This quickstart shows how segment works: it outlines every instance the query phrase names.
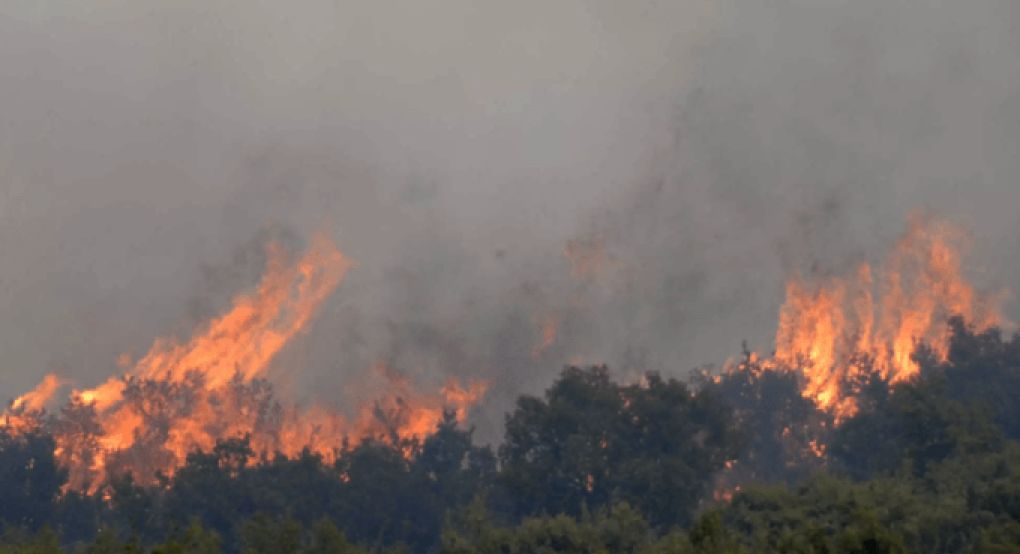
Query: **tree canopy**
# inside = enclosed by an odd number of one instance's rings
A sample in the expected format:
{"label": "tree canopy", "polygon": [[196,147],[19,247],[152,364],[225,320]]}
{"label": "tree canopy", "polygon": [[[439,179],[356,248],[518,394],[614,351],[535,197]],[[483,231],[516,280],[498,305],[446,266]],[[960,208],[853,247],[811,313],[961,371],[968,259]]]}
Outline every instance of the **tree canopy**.
{"label": "tree canopy", "polygon": [[[68,405],[57,419],[38,414],[36,431],[24,434],[0,433],[0,519],[5,527],[0,553],[292,553],[353,554],[374,552],[427,554],[596,553],[918,553],[933,554],[1020,553],[1020,421],[1014,392],[1020,392],[1020,336],[1006,341],[997,330],[978,333],[958,319],[952,321],[949,357],[941,362],[921,343],[914,356],[922,371],[915,379],[892,386],[863,358],[844,388],[857,399],[858,413],[838,423],[801,394],[797,369],[766,365],[746,350],[742,362],[720,375],[696,374],[689,384],[648,372],[635,382],[616,383],[607,367],[566,367],[542,397],[521,396],[506,419],[505,438],[496,448],[474,444],[472,429],[460,426],[452,412],[446,412],[432,435],[410,440],[383,437],[345,446],[330,463],[308,450],[294,457],[255,455],[246,436],[222,441],[209,451],[194,451],[172,476],[156,475],[156,486],[121,472],[94,493],[69,487],[68,457],[82,455],[102,430],[90,427],[88,405]],[[67,449],[61,449],[46,431],[52,423],[78,426]]]}

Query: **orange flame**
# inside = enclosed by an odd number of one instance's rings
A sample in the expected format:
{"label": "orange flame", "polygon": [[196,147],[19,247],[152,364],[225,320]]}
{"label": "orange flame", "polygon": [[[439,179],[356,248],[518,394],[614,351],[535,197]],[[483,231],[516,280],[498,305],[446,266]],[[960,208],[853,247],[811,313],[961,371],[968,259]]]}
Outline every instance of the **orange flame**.
{"label": "orange flame", "polygon": [[57,390],[62,386],[68,383],[66,380],[60,378],[53,374],[48,374],[37,386],[34,390],[19,397],[14,400],[11,405],[11,411],[37,411],[43,409]]}
{"label": "orange flame", "polygon": [[[453,379],[437,391],[423,391],[386,366],[387,390],[362,406],[359,418],[351,423],[334,410],[317,405],[301,413],[295,408],[284,409],[272,399],[270,385],[265,379],[271,361],[290,340],[303,331],[352,266],[327,237],[319,235],[295,265],[289,267],[280,247],[269,244],[267,268],[256,292],[236,297],[231,310],[183,344],[174,339],[157,339],[148,353],[133,365],[126,354],[117,361],[129,366],[123,378],[112,378],[96,388],[73,392],[53,430],[59,460],[70,468],[69,488],[97,490],[111,473],[131,472],[139,483],[157,483],[157,474],[172,475],[194,449],[210,450],[218,440],[248,435],[255,453],[280,452],[292,457],[307,448],[332,460],[346,446],[346,439],[385,435],[384,430],[402,440],[433,432],[445,408],[455,409],[459,421],[465,421],[468,409],[482,398],[490,383],[471,383],[465,390]],[[7,414],[8,428],[18,432],[13,422],[26,410],[39,409],[63,382],[51,374],[32,392],[16,400]]]}
{"label": "orange flame", "polygon": [[[405,376],[396,370],[385,360],[379,360],[372,368],[368,376],[369,380],[382,381],[384,394],[369,396],[375,400],[362,404],[358,419],[352,427],[354,437],[385,437],[393,433],[399,441],[416,437],[420,438],[434,431],[445,410],[453,409],[459,422],[466,420],[470,408],[483,398],[491,385],[492,381],[472,381],[466,390],[462,388],[456,379],[451,378],[438,390],[439,394],[425,394]],[[368,386],[362,385],[362,394]]]}
{"label": "orange flame", "polygon": [[59,388],[68,382],[54,375],[50,374],[45,377],[34,390],[17,398],[12,401],[8,410],[4,413],[1,425],[10,432],[16,434],[21,434],[38,429],[42,423],[39,417],[45,407]]}
{"label": "orange flame", "polygon": [[801,367],[804,375],[803,396],[814,399],[821,408],[832,410],[839,420],[851,416],[858,410],[852,398],[842,396],[840,385],[856,368],[863,354],[883,377],[894,383],[910,379],[920,370],[911,357],[918,341],[925,342],[942,361],[948,354],[948,317],[961,315],[980,331],[1004,323],[999,308],[1003,295],[984,296],[978,293],[961,272],[961,252],[967,241],[966,235],[948,223],[931,219],[916,213],[910,216],[908,230],[895,246],[878,275],[877,287],[871,266],[861,263],[852,279],[835,277],[808,281],[797,275],[787,281],[786,302],[781,308],[774,360],[789,367]]}
{"label": "orange flame", "polygon": [[533,348],[531,353],[532,357],[537,358],[541,357],[542,353],[547,349],[554,344],[557,338],[562,317],[558,314],[548,314],[541,320],[542,342]]}

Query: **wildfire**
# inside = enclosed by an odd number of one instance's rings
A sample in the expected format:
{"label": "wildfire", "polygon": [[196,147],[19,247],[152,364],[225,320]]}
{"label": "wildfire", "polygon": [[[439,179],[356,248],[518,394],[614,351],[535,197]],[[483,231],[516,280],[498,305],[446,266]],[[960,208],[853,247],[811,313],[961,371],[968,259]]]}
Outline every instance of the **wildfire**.
{"label": "wildfire", "polygon": [[63,386],[67,382],[54,375],[49,373],[34,390],[14,400],[11,406],[11,410],[23,410],[32,411],[41,410],[59,387]]}
{"label": "wildfire", "polygon": [[967,235],[949,223],[914,213],[908,219],[908,228],[879,269],[875,270],[867,263],[861,263],[851,277],[816,276],[810,279],[796,274],[787,281],[785,302],[780,311],[774,359],[759,362],[763,369],[799,368],[803,374],[802,394],[824,409],[832,411],[838,422],[857,413],[855,399],[844,394],[843,385],[863,363],[868,363],[884,378],[894,384],[914,377],[920,369],[911,357],[919,341],[925,343],[939,359],[946,360],[949,343],[947,320],[954,315],[962,316],[980,331],[1005,323],[999,308],[1005,295],[981,295],[962,273],[961,254],[967,243]]}
{"label": "wildfire", "polygon": [[[58,417],[49,422],[57,443],[56,457],[71,470],[68,487],[96,489],[111,475],[130,471],[138,483],[155,483],[159,474],[170,475],[185,462],[187,454],[198,448],[208,451],[218,440],[247,435],[256,453],[280,452],[293,457],[306,447],[328,459],[336,456],[347,440],[375,436],[403,439],[422,436],[434,430],[445,408],[455,409],[459,421],[466,419],[468,409],[483,397],[490,383],[472,383],[464,390],[454,379],[438,390],[422,390],[383,364],[388,387],[377,396],[358,399],[364,403],[357,418],[350,422],[334,410],[319,405],[303,411],[282,407],[272,396],[272,388],[266,378],[270,363],[287,343],[306,328],[324,302],[340,284],[353,263],[342,255],[326,236],[318,236],[298,262],[289,265],[284,252],[276,244],[269,244],[267,266],[257,291],[236,297],[231,310],[183,343],[173,338],[156,340],[148,353],[132,365],[126,355],[117,361],[127,369],[123,377],[112,378],[94,389],[74,391]],[[15,400],[5,415],[6,428],[17,434],[41,425],[41,409],[64,382],[50,374],[35,390]]]}
{"label": "wildfire", "polygon": [[731,489],[718,489],[714,491],[713,496],[713,500],[717,502],[723,502],[727,503],[732,501],[733,496],[741,490],[741,486],[737,486]]}
{"label": "wildfire", "polygon": [[547,315],[541,319],[542,342],[533,348],[531,354],[535,359],[540,358],[543,352],[555,343],[559,330],[560,325],[563,317],[558,314],[547,314]]}
{"label": "wildfire", "polygon": [[48,374],[34,390],[13,400],[8,411],[4,415],[3,426],[12,432],[20,434],[38,428],[38,421],[32,416],[42,410],[56,391],[67,382],[52,374]]}
{"label": "wildfire", "polygon": [[461,387],[456,379],[449,378],[436,394],[426,394],[405,376],[391,366],[385,359],[381,359],[372,368],[365,378],[381,383],[382,394],[369,392],[370,386],[360,385],[358,392],[376,400],[362,404],[359,416],[351,427],[351,435],[358,437],[385,437],[392,434],[396,440],[406,440],[415,437],[422,437],[434,431],[445,410],[454,410],[458,421],[465,421],[471,407],[481,400],[491,385],[491,381],[472,381],[466,389]]}

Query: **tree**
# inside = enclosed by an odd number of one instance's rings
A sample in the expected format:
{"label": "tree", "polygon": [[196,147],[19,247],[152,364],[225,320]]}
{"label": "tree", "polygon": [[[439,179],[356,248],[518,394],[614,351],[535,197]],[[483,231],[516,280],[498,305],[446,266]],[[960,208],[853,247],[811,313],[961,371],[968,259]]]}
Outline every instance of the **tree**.
{"label": "tree", "polygon": [[756,355],[748,350],[745,343],[742,362],[717,377],[710,377],[707,372],[695,376],[694,381],[698,389],[718,395],[734,407],[736,417],[741,429],[748,435],[748,445],[734,465],[722,477],[723,485],[728,488],[748,482],[783,482],[791,485],[824,468],[824,460],[817,450],[824,444],[833,425],[833,417],[818,408],[814,401],[802,395],[798,374],[787,367],[765,367]]}
{"label": "tree", "polygon": [[63,486],[67,481],[67,471],[58,466],[54,457],[55,443],[53,437],[39,432],[32,432],[18,436],[13,435],[5,427],[0,432],[0,500],[0,521],[8,525],[23,526],[33,532],[54,519],[56,515],[57,501]]}
{"label": "tree", "polygon": [[195,520],[185,531],[182,536],[170,536],[163,544],[154,546],[151,554],[222,554],[221,538],[214,532],[207,531]]}
{"label": "tree", "polygon": [[[155,523],[165,525],[171,523],[182,524],[194,518],[207,528],[222,536],[227,550],[233,549],[233,529],[240,521],[259,510],[254,497],[260,492],[248,482],[250,471],[248,463],[253,454],[247,437],[220,441],[209,454],[198,450],[188,455],[186,465],[175,472],[162,501],[162,513],[155,519]],[[162,528],[149,529],[139,526],[151,536],[158,532],[162,534]]]}
{"label": "tree", "polygon": [[711,475],[738,455],[742,442],[730,408],[712,393],[692,393],[684,384],[649,372],[643,383],[623,387],[610,381],[606,367],[583,369],[568,366],[542,399],[526,396],[519,398],[516,411],[507,418],[506,439],[500,450],[502,468],[498,482],[517,500],[517,515],[546,513],[579,516],[584,505],[593,509],[610,505],[615,501],[625,501],[641,510],[656,527],[689,520]]}
{"label": "tree", "polygon": [[39,532],[30,538],[23,537],[19,532],[12,533],[12,528],[8,530],[0,544],[0,554],[64,554],[64,551],[60,548],[58,536],[48,525],[43,525]]}
{"label": "tree", "polygon": [[424,478],[435,496],[445,510],[468,504],[479,494],[496,472],[497,460],[490,447],[477,447],[472,444],[473,429],[461,429],[457,421],[455,411],[446,410],[435,432],[424,439],[420,451],[413,458],[413,471]]}
{"label": "tree", "polygon": [[988,411],[977,405],[968,406],[948,396],[945,380],[939,375],[931,375],[911,383],[902,383],[895,386],[889,399],[872,411],[862,412],[845,422],[837,429],[829,450],[848,474],[858,479],[863,479],[878,475],[888,475],[901,470],[922,476],[931,464],[944,460],[957,453],[970,452],[992,452],[1001,448],[1003,439],[1001,429],[994,424]]}
{"label": "tree", "polygon": [[442,554],[503,554],[509,552],[523,554],[556,553],[571,554],[618,553],[646,554],[671,552],[655,539],[648,523],[642,515],[624,503],[602,508],[593,514],[585,510],[578,519],[563,514],[524,519],[519,525],[511,528],[494,527],[481,498],[468,509],[462,512],[445,531],[438,552]]}
{"label": "tree", "polygon": [[988,412],[1008,437],[1014,440],[1020,440],[1020,334],[1014,335],[1011,341],[1004,341],[1000,330],[996,327],[980,333],[958,316],[949,320],[950,344],[946,361],[940,362],[931,350],[921,344],[913,357],[921,369],[921,374],[924,379],[939,378],[945,383],[944,395],[966,405],[977,404]]}
{"label": "tree", "polygon": [[359,543],[383,546],[401,542],[406,543],[414,552],[424,552],[438,542],[443,516],[442,505],[433,493],[425,474],[413,471],[412,461],[405,456],[403,447],[366,440],[355,448],[343,453],[337,462],[336,470],[344,481],[331,511],[349,537]]}

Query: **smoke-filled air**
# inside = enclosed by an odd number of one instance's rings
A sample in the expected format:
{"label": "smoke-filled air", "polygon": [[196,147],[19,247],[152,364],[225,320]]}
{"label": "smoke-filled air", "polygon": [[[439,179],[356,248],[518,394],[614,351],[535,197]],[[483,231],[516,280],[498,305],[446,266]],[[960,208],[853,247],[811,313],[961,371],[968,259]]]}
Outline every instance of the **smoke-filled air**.
{"label": "smoke-filled air", "polygon": [[1020,541],[1020,416],[1014,395],[1020,394],[1020,256],[1020,5],[1011,0],[794,0],[381,1],[10,0],[0,8],[0,372],[0,552],[290,552],[456,554],[511,552],[755,553],[760,552],[1011,552]]}

